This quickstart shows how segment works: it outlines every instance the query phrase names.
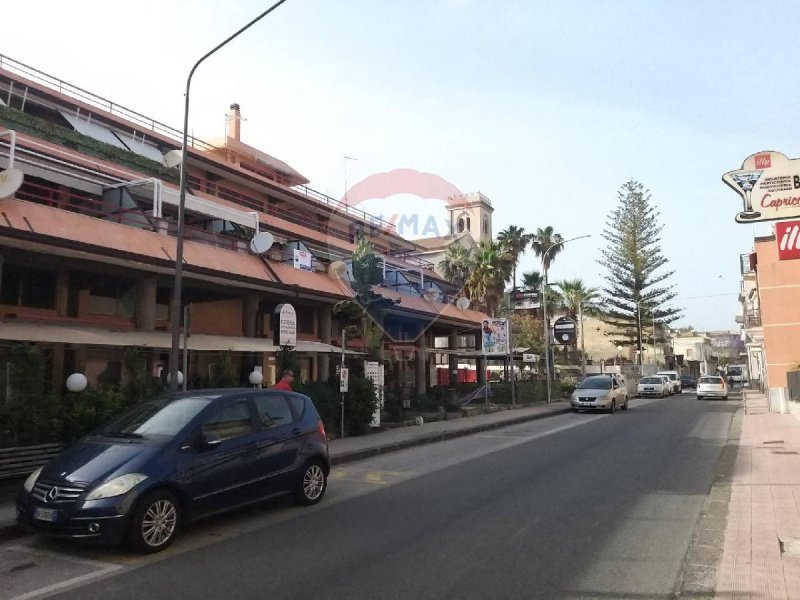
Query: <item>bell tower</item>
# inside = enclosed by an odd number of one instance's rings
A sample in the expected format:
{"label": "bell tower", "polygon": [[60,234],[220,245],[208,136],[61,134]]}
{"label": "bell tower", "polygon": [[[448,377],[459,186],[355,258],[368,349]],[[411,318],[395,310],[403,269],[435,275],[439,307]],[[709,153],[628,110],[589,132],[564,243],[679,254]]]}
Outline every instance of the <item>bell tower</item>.
{"label": "bell tower", "polygon": [[476,243],[492,241],[492,216],[493,210],[490,199],[479,192],[457,196],[453,196],[449,198],[448,210],[451,235],[469,234]]}

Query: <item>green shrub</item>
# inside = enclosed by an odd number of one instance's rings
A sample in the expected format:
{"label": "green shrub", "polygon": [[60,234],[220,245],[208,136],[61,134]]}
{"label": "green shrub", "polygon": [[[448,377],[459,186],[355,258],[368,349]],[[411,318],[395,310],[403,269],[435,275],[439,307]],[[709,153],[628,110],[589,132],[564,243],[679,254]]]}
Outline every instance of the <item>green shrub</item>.
{"label": "green shrub", "polygon": [[[345,409],[344,414],[346,435],[362,435],[368,432],[377,403],[374,387],[371,381],[363,377],[355,377],[351,374],[348,384],[349,391],[345,395]],[[338,437],[341,437],[341,394],[339,390],[339,378],[326,382],[316,382],[306,383],[296,387],[296,391],[310,397],[314,402],[323,421],[327,432]]]}

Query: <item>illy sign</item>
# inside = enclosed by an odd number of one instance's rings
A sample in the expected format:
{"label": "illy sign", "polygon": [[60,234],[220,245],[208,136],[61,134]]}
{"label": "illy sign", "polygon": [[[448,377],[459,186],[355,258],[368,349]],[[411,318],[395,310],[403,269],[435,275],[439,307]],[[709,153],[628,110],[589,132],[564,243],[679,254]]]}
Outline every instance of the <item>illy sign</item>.
{"label": "illy sign", "polygon": [[800,220],[794,220],[776,223],[776,238],[778,249],[778,255],[780,260],[785,260],[800,259]]}

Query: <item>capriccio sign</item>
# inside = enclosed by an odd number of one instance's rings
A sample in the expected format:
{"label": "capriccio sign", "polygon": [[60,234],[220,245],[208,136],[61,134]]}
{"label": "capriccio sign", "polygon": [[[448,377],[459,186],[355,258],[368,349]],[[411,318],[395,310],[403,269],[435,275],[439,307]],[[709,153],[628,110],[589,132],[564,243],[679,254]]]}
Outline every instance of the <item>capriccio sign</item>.
{"label": "capriccio sign", "polygon": [[740,223],[757,222],[800,217],[800,159],[790,159],[781,153],[769,151],[757,153],[745,159],[741,168],[724,174],[722,178],[724,182],[740,195],[743,201],[743,210],[737,214],[735,220]]}

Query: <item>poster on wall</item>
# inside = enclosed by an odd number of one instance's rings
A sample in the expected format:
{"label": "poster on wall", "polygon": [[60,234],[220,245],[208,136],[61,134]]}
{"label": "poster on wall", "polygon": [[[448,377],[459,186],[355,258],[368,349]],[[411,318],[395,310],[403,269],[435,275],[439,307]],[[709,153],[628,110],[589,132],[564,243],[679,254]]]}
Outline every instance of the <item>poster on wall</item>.
{"label": "poster on wall", "polygon": [[274,345],[281,347],[295,347],[297,344],[296,340],[297,324],[296,312],[293,306],[287,303],[282,303],[277,306],[273,314],[273,323]]}
{"label": "poster on wall", "polygon": [[371,381],[374,385],[377,399],[377,403],[373,418],[370,427],[380,427],[381,422],[380,417],[381,411],[384,406],[384,367],[378,361],[364,361],[364,371],[365,377]]}
{"label": "poster on wall", "polygon": [[312,271],[312,258],[310,253],[306,251],[302,250],[294,249],[293,260],[294,268],[299,270]]}
{"label": "poster on wall", "polygon": [[508,319],[487,319],[482,321],[482,352],[486,355],[506,355],[509,353],[508,336]]}

